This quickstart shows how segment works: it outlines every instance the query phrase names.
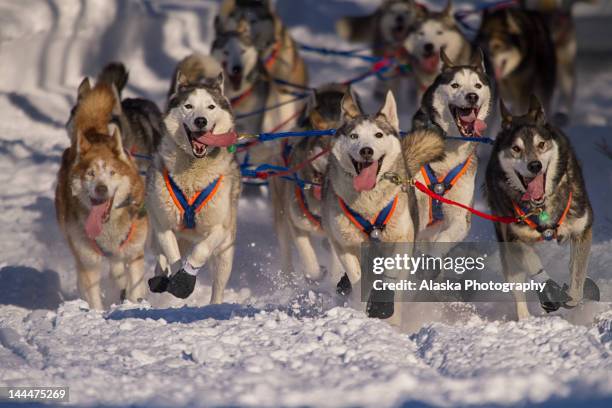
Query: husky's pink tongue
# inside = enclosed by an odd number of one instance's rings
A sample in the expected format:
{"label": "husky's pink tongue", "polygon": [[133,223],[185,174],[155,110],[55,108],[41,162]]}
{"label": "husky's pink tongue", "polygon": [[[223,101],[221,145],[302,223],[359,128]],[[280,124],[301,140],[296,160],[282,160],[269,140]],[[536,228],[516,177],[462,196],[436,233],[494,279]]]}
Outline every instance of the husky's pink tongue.
{"label": "husky's pink tongue", "polygon": [[521,198],[522,201],[539,200],[543,198],[544,192],[544,173],[540,173],[527,185],[527,190]]}
{"label": "husky's pink tongue", "polygon": [[322,197],[322,188],[320,185],[317,185],[313,186],[313,194],[316,200],[320,201]]}
{"label": "husky's pink tongue", "polygon": [[436,53],[428,57],[424,58],[420,61],[420,64],[423,70],[429,73],[433,73],[434,72],[438,69],[439,61],[440,58],[438,53]]}
{"label": "husky's pink tongue", "polygon": [[474,110],[471,110],[469,115],[461,116],[460,117],[460,118],[463,122],[470,123],[474,122],[476,119],[476,114]]}
{"label": "husky's pink tongue", "polygon": [[106,215],[109,203],[108,201],[98,205],[92,205],[91,209],[86,221],[85,226],[85,230],[87,235],[89,239],[94,239],[99,236],[102,231],[104,219]]}
{"label": "husky's pink tongue", "polygon": [[373,161],[369,166],[362,169],[360,173],[353,178],[353,183],[354,189],[358,192],[366,191],[373,189],[376,184],[376,181],[378,169],[378,161]]}
{"label": "husky's pink tongue", "polygon": [[226,133],[217,134],[213,134],[211,131],[207,131],[195,139],[198,142],[209,146],[222,147],[227,147],[232,145],[237,142],[237,135],[235,131],[231,131]]}
{"label": "husky's pink tongue", "polygon": [[486,123],[482,120],[478,119],[477,118],[474,124],[474,134],[477,136],[482,136],[487,127]]}

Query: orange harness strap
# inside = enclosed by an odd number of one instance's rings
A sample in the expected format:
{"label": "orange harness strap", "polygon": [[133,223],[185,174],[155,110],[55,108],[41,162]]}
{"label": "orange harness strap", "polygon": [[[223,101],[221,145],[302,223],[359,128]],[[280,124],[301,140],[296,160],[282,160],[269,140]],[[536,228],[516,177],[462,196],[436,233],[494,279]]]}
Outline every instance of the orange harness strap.
{"label": "orange harness strap", "polygon": [[[570,190],[567,203],[565,208],[561,216],[556,224],[551,228],[546,229],[540,226],[537,222],[530,218],[524,210],[522,210],[518,204],[514,202],[512,202],[515,212],[522,222],[523,222],[532,229],[537,231],[541,233],[540,240],[550,240],[557,237],[557,233],[558,229],[563,223],[567,217],[571,206],[572,200],[572,193]],[[552,231],[552,234],[550,233],[547,234],[546,231]]]}

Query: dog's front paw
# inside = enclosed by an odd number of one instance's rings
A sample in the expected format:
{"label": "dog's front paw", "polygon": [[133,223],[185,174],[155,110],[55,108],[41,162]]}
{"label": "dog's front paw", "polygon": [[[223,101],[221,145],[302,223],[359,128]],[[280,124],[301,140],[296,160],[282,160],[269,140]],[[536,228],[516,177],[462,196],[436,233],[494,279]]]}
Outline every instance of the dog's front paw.
{"label": "dog's front paw", "polygon": [[193,291],[195,287],[196,281],[196,276],[188,273],[183,269],[180,269],[177,273],[170,278],[167,288],[167,291],[173,295],[178,298],[184,299],[190,296]]}
{"label": "dog's front paw", "polygon": [[170,281],[170,279],[166,276],[154,276],[154,277],[148,280],[148,283],[150,291],[154,293],[162,293],[167,291],[168,285]]}
{"label": "dog's front paw", "polygon": [[394,315],[394,292],[390,290],[383,290],[379,291],[371,291],[366,310],[368,317],[373,318],[383,319],[387,319]]}
{"label": "dog's front paw", "polygon": [[572,300],[570,296],[566,292],[563,287],[562,287],[553,280],[549,278],[545,283],[544,289],[538,293],[539,300],[542,307],[547,313],[553,312],[559,309],[563,304]]}
{"label": "dog's front paw", "polygon": [[338,283],[336,289],[336,291],[339,295],[344,296],[348,296],[352,291],[352,285],[347,275],[348,274],[344,274]]}

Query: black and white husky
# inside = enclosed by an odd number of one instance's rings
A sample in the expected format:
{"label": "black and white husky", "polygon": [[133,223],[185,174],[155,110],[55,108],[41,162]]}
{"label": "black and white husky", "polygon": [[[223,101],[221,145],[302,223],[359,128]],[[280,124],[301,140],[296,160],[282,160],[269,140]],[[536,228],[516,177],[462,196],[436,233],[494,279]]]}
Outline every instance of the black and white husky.
{"label": "black and white husky", "polygon": [[[443,63],[442,71],[424,95],[420,109],[413,118],[413,129],[434,128],[447,137],[444,157],[423,166],[415,177],[419,181],[428,186],[430,190],[447,198],[470,206],[473,201],[477,163],[476,148],[478,143],[462,140],[462,138],[483,136],[490,111],[492,95],[489,79],[484,70],[481,53],[476,53],[470,65],[454,65],[442,49],[441,56]],[[462,241],[469,231],[471,220],[470,214],[458,207],[446,205],[423,194],[418,194],[419,218],[419,229],[418,240],[426,243],[441,242],[453,243]]]}
{"label": "black and white husky", "polygon": [[187,298],[194,290],[197,272],[206,264],[210,266],[213,279],[211,303],[222,303],[223,291],[231,273],[236,232],[237,208],[241,186],[240,173],[234,154],[227,148],[236,142],[233,115],[229,102],[223,92],[223,73],[212,79],[202,74],[200,82],[192,82],[178,69],[174,91],[169,100],[164,122],[167,130],[147,176],[146,206],[153,227],[155,240],[160,249],[156,276],[148,281],[152,292],[168,292],[179,298]]}
{"label": "black and white husky", "polygon": [[[547,122],[542,106],[536,97],[532,95],[529,110],[524,116],[514,116],[508,112],[501,101],[500,108],[502,115],[502,129],[497,138],[486,173],[487,196],[492,211],[499,215],[521,217],[525,221],[514,224],[495,224],[499,242],[517,244],[512,246],[502,245],[500,249],[506,280],[510,282],[524,282],[526,276],[546,283],[544,291],[539,294],[542,307],[549,313],[562,307],[573,308],[584,298],[598,300],[598,290],[593,281],[587,278],[587,268],[591,245],[593,215],[580,166],[569,142],[561,131]],[[570,286],[562,288],[547,275],[533,246],[535,242],[554,240],[560,243],[569,241],[571,245],[570,272]],[[524,292],[514,292],[518,319],[530,317]]]}

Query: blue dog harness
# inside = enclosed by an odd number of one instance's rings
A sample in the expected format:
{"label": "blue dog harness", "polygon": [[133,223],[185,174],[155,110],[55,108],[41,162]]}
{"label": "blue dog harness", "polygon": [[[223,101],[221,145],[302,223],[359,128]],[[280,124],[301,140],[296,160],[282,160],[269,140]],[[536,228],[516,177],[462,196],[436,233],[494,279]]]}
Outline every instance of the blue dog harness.
{"label": "blue dog harness", "polygon": [[374,219],[370,221],[351,208],[338,196],[338,199],[340,206],[344,213],[355,226],[370,238],[376,241],[380,240],[382,232],[395,211],[399,197],[397,194],[378,214]]}

